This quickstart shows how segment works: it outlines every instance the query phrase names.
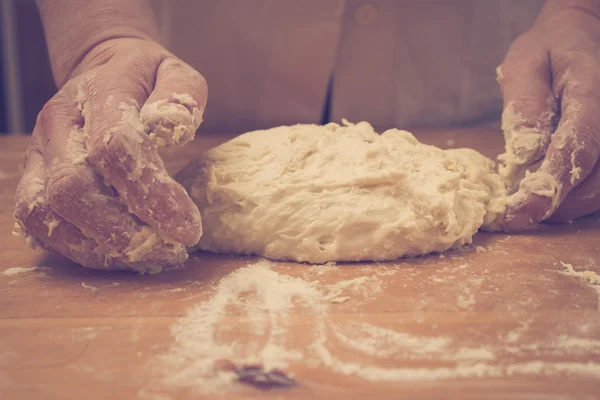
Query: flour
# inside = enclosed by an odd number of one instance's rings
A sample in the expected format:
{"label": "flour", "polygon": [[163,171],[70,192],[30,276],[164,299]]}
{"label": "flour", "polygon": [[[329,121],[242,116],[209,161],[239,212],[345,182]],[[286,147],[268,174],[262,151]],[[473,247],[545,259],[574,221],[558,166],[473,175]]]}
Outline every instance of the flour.
{"label": "flour", "polygon": [[508,333],[505,338],[505,342],[508,343],[516,343],[529,328],[532,320],[528,320],[530,321],[521,322],[519,327],[508,332]]}
{"label": "flour", "polygon": [[452,340],[447,337],[422,337],[375,326],[370,324],[360,323],[354,323],[344,327],[337,326],[331,327],[334,337],[351,349],[361,354],[379,358],[397,355],[409,356],[416,355],[427,358],[436,355],[449,351]]}
{"label": "flour", "polygon": [[365,295],[367,293],[371,292],[371,293],[380,291],[381,285],[381,281],[374,277],[361,276],[350,280],[341,281],[330,285],[325,289],[328,293],[325,294],[323,298],[326,301],[331,301],[340,297],[341,294],[349,290]]}
{"label": "flour", "polygon": [[[175,371],[166,378],[165,383],[178,386],[185,386],[202,378],[206,381],[207,388],[229,383],[232,377],[227,374],[214,373],[214,364],[220,360],[230,360],[242,365],[260,363],[267,369],[286,368],[290,361],[297,361],[303,359],[303,354],[297,350],[286,350],[285,345],[286,334],[290,327],[290,313],[296,302],[305,307],[320,320],[327,311],[327,306],[320,301],[323,296],[316,284],[276,273],[267,261],[260,261],[236,271],[221,280],[212,298],[191,310],[183,321],[171,330],[175,338],[175,343],[170,353],[165,358]],[[232,313],[231,307],[245,317],[243,321],[251,336],[245,346],[234,342],[219,341],[215,334],[223,331],[223,324]],[[266,341],[257,343],[252,337],[266,335]]]}
{"label": "flour", "polygon": [[[299,362],[311,364],[322,362],[316,349],[327,329],[354,350],[375,354],[382,351],[406,352],[411,351],[430,352],[447,345],[447,338],[421,338],[380,328],[367,324],[357,324],[346,329],[331,323],[330,303],[342,303],[351,297],[363,301],[382,290],[379,272],[389,276],[389,268],[369,275],[328,284],[281,274],[273,270],[273,264],[263,259],[229,274],[221,280],[210,299],[193,308],[181,322],[171,330],[176,340],[169,353],[160,359],[169,371],[163,382],[169,386],[195,387],[198,380],[202,380],[202,390],[216,390],[229,386],[235,377],[230,373],[215,370],[215,364],[222,364],[221,360],[226,360],[238,366],[260,364],[265,370],[282,369]],[[306,344],[296,347],[289,343],[289,333],[295,326],[294,320],[297,313],[312,315],[313,323],[305,331]],[[247,331],[242,342],[227,333],[230,329]],[[364,341],[356,340],[352,330],[368,336]],[[324,276],[312,267],[310,273],[317,278]]]}
{"label": "flour", "polygon": [[329,263],[318,265],[320,264],[313,265],[308,268],[309,273],[316,273],[317,276],[322,276],[327,274],[338,270],[339,266],[334,262],[327,262]]}
{"label": "flour", "polygon": [[180,288],[174,288],[165,290],[165,292],[176,293],[182,292],[186,289],[178,287]]}
{"label": "flour", "polygon": [[594,362],[578,363],[561,357],[572,355],[600,354],[600,340],[563,334],[545,342],[529,342],[525,336],[531,328],[532,321],[528,320],[484,345],[480,341],[458,340],[452,336],[430,332],[411,332],[403,330],[402,325],[380,326],[356,318],[346,319],[336,312],[336,299],[347,297],[359,304],[364,304],[386,288],[387,277],[399,275],[403,269],[375,266],[364,267],[363,276],[327,283],[327,274],[319,274],[319,267],[307,267],[300,278],[282,273],[280,265],[264,260],[259,260],[228,274],[219,281],[208,299],[193,307],[171,330],[174,340],[172,347],[158,359],[154,369],[160,371],[159,388],[170,391],[178,388],[195,392],[220,392],[240,389],[238,376],[231,370],[236,367],[259,366],[266,371],[281,370],[293,375],[297,368],[324,368],[332,373],[351,376],[373,382],[432,381],[462,378],[503,377],[526,375],[544,376],[571,375],[600,378],[600,364]]}
{"label": "flour", "polygon": [[589,284],[592,289],[597,292],[598,298],[598,310],[600,313],[600,275],[594,271],[587,270],[583,271],[575,271],[573,265],[571,264],[560,261],[561,266],[567,270],[565,271],[560,271],[561,274],[578,278]]}
{"label": "flour", "polygon": [[203,107],[199,105],[189,94],[183,93],[173,93],[170,100],[161,100],[151,103],[145,104],[140,111],[139,116],[147,134],[158,146],[180,146],[192,140],[198,128],[202,121]]}
{"label": "flour", "polygon": [[51,268],[43,267],[34,266],[30,267],[17,267],[9,268],[3,271],[3,275],[7,276],[11,276],[30,272],[44,270],[50,269]]}
{"label": "flour", "polygon": [[372,382],[391,381],[399,382],[416,381],[434,381],[461,378],[475,378],[508,377],[516,375],[546,375],[550,376],[558,374],[574,374],[592,377],[600,377],[600,364],[591,362],[582,364],[576,363],[563,363],[559,362],[549,363],[538,361],[523,363],[517,363],[505,365],[493,365],[482,363],[476,363],[460,364],[456,367],[434,368],[385,368],[374,366],[362,366],[358,364],[343,362],[327,353],[327,350],[323,348],[323,358],[328,361],[327,365],[333,370],[344,375],[358,375]]}
{"label": "flour", "polygon": [[82,281],[81,286],[84,288],[91,291],[91,292],[95,292],[98,291],[98,288],[93,286],[88,285],[83,282]]}
{"label": "flour", "polygon": [[578,351],[585,354],[600,354],[600,340],[596,339],[582,338],[574,337],[566,335],[561,335],[557,340],[557,347],[568,350],[571,353]]}
{"label": "flour", "polygon": [[349,296],[341,296],[339,297],[331,298],[330,303],[337,304],[345,303],[346,301],[350,300],[351,297]]}
{"label": "flour", "polygon": [[468,293],[468,294],[458,296],[458,303],[457,301],[458,306],[464,309],[467,309],[474,304],[475,304],[475,299],[473,294],[472,293]]}
{"label": "flour", "polygon": [[505,140],[505,152],[497,158],[502,162],[499,166],[499,172],[512,195],[506,200],[508,207],[515,207],[522,203],[533,194],[551,199],[552,203],[551,209],[542,217],[542,221],[557,209],[562,187],[556,179],[545,171],[531,172],[535,169],[535,164],[542,159],[550,142],[550,135],[553,131],[556,123],[557,105],[555,98],[551,98],[547,100],[548,108],[533,125],[522,116],[512,101],[505,106],[502,116],[502,128]]}
{"label": "flour", "polygon": [[[525,177],[525,172],[543,157],[550,142],[550,134],[553,130],[556,122],[557,104],[553,97],[547,100],[548,108],[532,126],[530,121],[526,120],[516,107],[514,102],[509,102],[504,109],[502,116],[502,129],[505,141],[505,152],[498,157],[501,162],[498,173],[505,178],[505,182],[513,191],[517,188],[513,185],[518,183]],[[534,191],[536,182],[533,178],[529,184]]]}
{"label": "flour", "polygon": [[499,83],[501,83],[504,78],[504,74],[503,73],[501,65],[496,68],[496,81]]}
{"label": "flour", "polygon": [[600,285],[600,275],[594,271],[588,271],[590,270],[582,271],[575,271],[572,264],[565,263],[561,261],[560,263],[566,270],[563,274],[583,279],[585,281],[593,285]]}

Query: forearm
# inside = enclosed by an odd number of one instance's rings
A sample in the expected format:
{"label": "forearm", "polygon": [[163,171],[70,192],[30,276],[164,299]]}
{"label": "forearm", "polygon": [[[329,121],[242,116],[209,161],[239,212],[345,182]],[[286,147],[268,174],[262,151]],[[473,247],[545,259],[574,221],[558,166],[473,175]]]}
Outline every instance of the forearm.
{"label": "forearm", "polygon": [[53,73],[56,84],[59,88],[68,80],[79,63],[95,46],[107,40],[125,37],[158,40],[156,24],[149,0],[36,0],[43,24]]}

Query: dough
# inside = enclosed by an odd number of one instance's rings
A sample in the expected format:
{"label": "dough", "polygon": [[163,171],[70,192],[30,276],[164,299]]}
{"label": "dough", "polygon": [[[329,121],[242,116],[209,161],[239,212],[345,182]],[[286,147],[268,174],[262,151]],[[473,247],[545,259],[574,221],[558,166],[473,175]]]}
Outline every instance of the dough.
{"label": "dough", "polygon": [[466,149],[444,150],[420,143],[410,132],[393,129],[378,135],[366,121],[353,125],[344,120],[344,126],[329,124],[324,126],[308,125],[285,126],[246,133],[205,153],[186,167],[177,177],[199,207],[203,220],[203,234],[197,248],[217,253],[235,253],[260,255],[271,259],[318,263],[333,261],[389,260],[404,256],[415,256],[455,248],[471,242],[473,236],[482,225],[492,230],[503,215],[506,190],[501,178],[494,172],[495,163],[474,150]]}

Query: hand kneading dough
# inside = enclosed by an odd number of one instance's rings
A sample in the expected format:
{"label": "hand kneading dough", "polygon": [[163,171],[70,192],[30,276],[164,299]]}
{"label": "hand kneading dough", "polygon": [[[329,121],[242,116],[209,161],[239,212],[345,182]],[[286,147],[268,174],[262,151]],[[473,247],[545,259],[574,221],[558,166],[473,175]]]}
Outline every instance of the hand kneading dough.
{"label": "hand kneading dough", "polygon": [[479,227],[495,228],[504,211],[505,185],[494,171],[495,163],[472,149],[445,150],[422,144],[409,131],[389,130],[380,135],[366,122],[351,124],[344,121],[345,125],[329,124],[325,126],[306,125],[286,126],[247,133],[207,152],[187,166],[177,177],[199,207],[203,220],[203,235],[197,245],[200,249],[218,253],[236,253],[261,255],[271,259],[318,263],[333,261],[387,260],[442,251],[469,243]]}

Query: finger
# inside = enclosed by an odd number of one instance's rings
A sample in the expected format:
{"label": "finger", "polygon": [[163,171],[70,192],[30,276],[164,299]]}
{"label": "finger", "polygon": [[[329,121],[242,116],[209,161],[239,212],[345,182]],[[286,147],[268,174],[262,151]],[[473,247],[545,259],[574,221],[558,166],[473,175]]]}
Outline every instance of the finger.
{"label": "finger", "polygon": [[182,145],[193,139],[202,119],[207,97],[207,84],[202,75],[178,59],[170,57],[164,60],[158,68],[154,90],[146,101],[140,112],[140,118],[149,137],[161,146]]}
{"label": "finger", "polygon": [[581,76],[566,74],[564,88],[561,92],[561,120],[550,144],[545,158],[537,172],[531,174],[522,181],[518,193],[510,199],[506,217],[506,225],[509,230],[520,229],[530,224],[542,221],[550,217],[572,190],[587,178],[593,169],[600,154],[600,145],[599,136],[600,118],[598,114],[600,107],[600,90],[592,84],[599,81],[594,77]]}
{"label": "finger", "polygon": [[504,109],[502,117],[502,128],[504,133],[506,150],[504,154],[499,157],[503,164],[500,169],[500,173],[510,182],[514,184],[521,178],[526,168],[536,163],[542,159],[547,149],[556,124],[557,103],[551,87],[552,78],[548,55],[543,52],[535,53],[531,51],[530,41],[519,39],[511,47],[502,65],[498,70],[498,80],[503,94],[504,104]]}
{"label": "finger", "polygon": [[72,87],[67,87],[45,106],[38,120],[38,131],[42,139],[43,146],[42,151],[46,169],[45,180],[47,200],[53,210],[67,221],[78,227],[84,235],[96,241],[105,253],[107,263],[118,261],[130,266],[143,260],[150,266],[179,264],[186,259],[185,248],[179,243],[170,241],[166,242],[151,229],[129,213],[125,205],[120,202],[117,193],[102,182],[100,178],[86,161],[87,155],[82,127],[82,117],[78,110],[70,102]]}
{"label": "finger", "polygon": [[34,133],[34,140],[39,143],[34,143],[27,151],[23,175],[16,191],[16,201],[15,216],[21,229],[26,236],[26,240],[30,243],[34,239],[46,249],[51,249],[81,265],[92,268],[106,268],[104,261],[104,255],[97,248],[96,242],[84,236],[76,227],[64,220],[51,209],[45,197],[44,182],[45,175],[44,161],[40,151],[38,134]]}
{"label": "finger", "polygon": [[[121,76],[114,79],[100,78],[94,82],[85,83],[81,89],[87,102],[83,107],[85,122],[84,130],[89,146],[89,159],[104,178],[119,194],[121,199],[127,204],[131,212],[159,232],[187,246],[192,246],[198,242],[202,232],[200,212],[183,188],[169,176],[162,161],[139,119],[139,104],[143,104],[149,92],[147,82],[154,82],[153,71],[140,67],[136,74],[130,77]],[[96,90],[94,85],[102,86],[103,90]]]}
{"label": "finger", "polygon": [[560,205],[556,211],[546,221],[554,223],[564,223],[592,213],[600,210],[600,163],[596,163],[595,167],[588,177],[579,186],[575,187]]}

